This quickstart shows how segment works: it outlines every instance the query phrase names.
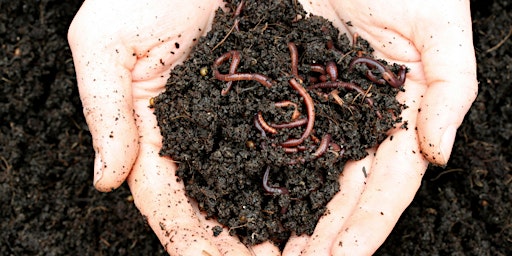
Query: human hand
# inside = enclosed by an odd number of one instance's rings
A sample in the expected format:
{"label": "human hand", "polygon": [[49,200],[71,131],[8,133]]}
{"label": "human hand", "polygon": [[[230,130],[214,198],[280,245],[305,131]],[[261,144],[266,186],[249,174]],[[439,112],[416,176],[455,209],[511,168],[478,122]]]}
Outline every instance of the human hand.
{"label": "human hand", "polygon": [[328,18],[343,32],[350,34],[356,33],[370,42],[376,56],[394,63],[404,64],[410,69],[404,86],[405,92],[398,94],[398,100],[409,107],[402,112],[403,120],[407,121],[407,129],[395,129],[389,132],[389,137],[376,148],[369,150],[369,156],[362,160],[347,163],[340,178],[340,191],[329,203],[327,213],[320,219],[312,236],[297,236],[290,239],[282,255],[369,255],[376,251],[389,234],[404,210],[411,202],[421,183],[422,178],[429,162],[439,165],[445,165],[450,155],[456,131],[477,94],[476,64],[473,46],[469,1],[393,1],[363,1],[331,1],[315,2],[301,1],[307,12]]}
{"label": "human hand", "polygon": [[78,85],[86,119],[92,136],[95,153],[94,176],[94,186],[101,191],[112,191],[127,180],[136,205],[170,255],[250,255],[251,250],[254,254],[269,255],[279,254],[279,250],[268,242],[248,249],[234,237],[229,236],[226,228],[217,238],[212,235],[212,227],[220,224],[210,220],[206,220],[193,203],[185,196],[184,185],[175,178],[176,165],[171,159],[158,156],[162,140],[155,116],[149,106],[149,100],[163,91],[171,69],[186,59],[193,45],[210,28],[216,9],[222,5],[222,1],[158,1],[154,0],[140,1],[111,1],[89,0],[84,3],[71,24],[68,37],[74,60]]}

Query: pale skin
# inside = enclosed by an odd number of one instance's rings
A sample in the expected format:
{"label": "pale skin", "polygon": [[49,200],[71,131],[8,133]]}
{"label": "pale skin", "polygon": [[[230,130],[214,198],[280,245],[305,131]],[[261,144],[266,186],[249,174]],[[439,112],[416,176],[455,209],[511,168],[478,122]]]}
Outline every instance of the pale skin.
{"label": "pale skin", "polygon": [[[80,94],[86,119],[92,135],[95,153],[94,186],[101,191],[111,191],[127,180],[137,206],[170,255],[370,255],[385,241],[401,214],[413,199],[429,162],[444,166],[449,159],[456,131],[477,94],[476,68],[472,37],[469,1],[442,0],[426,1],[413,0],[387,1],[301,1],[307,11],[331,20],[342,32],[352,34],[357,33],[371,43],[377,57],[405,65],[410,69],[405,85],[405,92],[398,94],[398,100],[410,106],[403,113],[403,119],[408,121],[408,129],[395,129],[389,132],[390,137],[377,147],[369,150],[369,156],[360,161],[348,163],[340,176],[341,190],[328,204],[329,213],[321,218],[312,236],[292,236],[283,252],[268,242],[248,248],[235,237],[229,236],[226,228],[219,237],[213,237],[211,228],[219,224],[212,220],[205,220],[194,203],[185,196],[182,183],[175,180],[176,166],[172,159],[158,155],[161,144],[160,132],[148,100],[162,92],[171,69],[185,60],[197,38],[205,34],[211,26],[215,10],[224,4],[220,1],[166,1],[86,0],[70,26],[68,38],[73,54]],[[367,174],[366,178],[362,171],[364,166]]]}

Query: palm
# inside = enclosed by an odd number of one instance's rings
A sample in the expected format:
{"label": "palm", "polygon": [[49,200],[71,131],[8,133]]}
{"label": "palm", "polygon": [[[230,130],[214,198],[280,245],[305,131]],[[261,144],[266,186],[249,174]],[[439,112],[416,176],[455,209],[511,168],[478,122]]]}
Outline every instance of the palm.
{"label": "palm", "polygon": [[[458,126],[475,96],[474,56],[472,53],[470,20],[467,3],[451,4],[453,6],[442,6],[445,2],[439,1],[426,3],[417,1],[402,1],[391,4],[387,1],[332,1],[332,6],[326,2],[311,4],[304,2],[306,10],[314,14],[323,16],[330,20],[343,32],[351,34],[356,33],[370,42],[375,51],[376,57],[406,65],[409,69],[404,91],[397,96],[399,101],[406,104],[408,108],[403,111],[402,116],[408,125],[408,129],[395,129],[389,132],[389,138],[376,148],[369,150],[369,156],[360,161],[347,163],[340,179],[341,191],[328,203],[329,213],[321,218],[311,238],[305,236],[292,238],[285,249],[285,254],[294,255],[315,255],[370,254],[376,250],[388,235],[399,217],[412,200],[429,161],[445,165],[450,152],[440,152],[440,138],[445,126],[452,123]],[[446,62],[454,59],[462,62],[459,67],[464,74],[456,78],[443,75],[448,65],[453,69],[454,64]],[[466,94],[456,98],[448,92],[459,89],[466,82],[474,88],[466,87]],[[457,108],[451,115],[446,115],[446,109]],[[454,12],[449,14],[439,13],[445,9]],[[460,42],[468,43],[463,47],[458,47]],[[362,173],[364,167],[368,176]],[[455,80],[463,78],[464,82]],[[446,21],[449,16],[452,20]]]}
{"label": "palm", "polygon": [[[136,204],[169,253],[174,254],[192,255],[205,251],[213,255],[223,254],[229,251],[237,255],[250,254],[246,247],[223,231],[219,237],[212,237],[210,228],[218,224],[204,219],[195,207],[187,202],[182,183],[177,182],[174,174],[176,167],[171,159],[159,157],[158,153],[161,146],[161,138],[155,117],[148,106],[151,98],[163,90],[171,68],[186,59],[195,41],[207,31],[215,11],[221,2],[183,1],[166,2],[154,1],[141,2],[107,1],[86,1],[72,23],[69,34],[69,38],[74,57],[78,83],[87,121],[94,139],[94,147],[96,152],[95,175],[95,186],[98,190],[107,191],[114,189],[127,179]],[[270,246],[260,246],[261,250],[271,251],[276,249]]]}

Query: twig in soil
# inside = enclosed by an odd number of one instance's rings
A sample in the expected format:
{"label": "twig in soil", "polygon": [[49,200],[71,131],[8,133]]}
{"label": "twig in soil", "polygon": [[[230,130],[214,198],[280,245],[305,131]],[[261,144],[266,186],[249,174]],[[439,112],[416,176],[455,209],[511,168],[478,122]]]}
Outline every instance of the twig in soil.
{"label": "twig in soil", "polygon": [[449,173],[456,172],[464,171],[465,170],[459,168],[457,169],[451,169],[444,171],[440,173],[434,178],[433,178],[429,181],[434,181],[438,179],[442,176]]}
{"label": "twig in soil", "polygon": [[512,34],[512,25],[508,33],[498,44],[491,48],[485,51],[485,53],[488,53],[493,51],[497,49],[503,45],[508,39]]}
{"label": "twig in soil", "polygon": [[221,45],[222,45],[229,36],[233,31],[237,25],[238,24],[234,24],[222,40],[213,47],[210,51],[212,52]]}
{"label": "twig in soil", "polygon": [[221,45],[222,45],[229,36],[233,31],[234,30],[239,31],[239,26],[238,28],[239,20],[238,16],[239,17],[243,8],[245,5],[244,1],[241,1],[237,7],[233,15],[233,16],[235,19],[233,26],[231,28],[222,40],[216,45],[211,49],[211,53],[212,52]]}

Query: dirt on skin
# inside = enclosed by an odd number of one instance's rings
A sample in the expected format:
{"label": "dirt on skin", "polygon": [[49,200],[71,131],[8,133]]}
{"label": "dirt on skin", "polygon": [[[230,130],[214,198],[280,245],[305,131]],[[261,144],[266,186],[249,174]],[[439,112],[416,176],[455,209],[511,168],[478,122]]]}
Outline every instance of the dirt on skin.
{"label": "dirt on skin", "polygon": [[[346,160],[366,157],[365,150],[376,145],[386,138],[386,132],[400,120],[401,105],[394,99],[399,89],[386,84],[378,85],[368,80],[364,72],[369,69],[363,64],[348,66],[357,55],[371,57],[371,50],[363,39],[358,38],[356,45],[350,44],[346,36],[339,37],[339,32],[325,19],[318,17],[303,18],[306,14],[295,1],[245,1],[229,3],[232,12],[218,11],[211,30],[205,38],[201,38],[187,61],[173,70],[166,86],[166,91],[154,99],[155,112],[163,137],[162,155],[172,157],[179,165],[177,175],[184,181],[188,195],[197,200],[201,209],[230,229],[230,234],[238,235],[245,244],[254,244],[269,240],[283,246],[291,233],[312,234],[318,219],[325,211],[325,206],[339,189],[338,178]],[[247,79],[232,82],[232,88],[227,92],[227,83],[214,74],[216,69],[222,74],[262,74],[268,78],[260,82]],[[324,66],[331,60],[340,74],[330,76],[314,69],[311,65]],[[302,119],[309,123],[294,128],[272,129],[264,127],[268,124],[285,124]],[[298,51],[298,75],[291,68],[290,42],[294,43]],[[322,85],[334,85],[333,80],[345,82],[349,87],[311,88]],[[236,54],[234,50],[240,53],[240,63],[234,73],[230,66]],[[301,137],[306,137],[305,141],[293,146],[284,146],[287,142]],[[308,110],[305,98],[312,98],[314,110]],[[304,91],[304,95],[290,85],[294,81]],[[312,127],[311,136],[302,136],[308,127]],[[321,141],[326,141],[324,153],[320,153]],[[319,77],[320,81],[311,81],[311,77]],[[239,5],[241,12],[234,15]],[[361,86],[358,91],[352,86]],[[275,105],[284,102],[287,106]],[[266,183],[271,188],[263,188]]]}
{"label": "dirt on skin", "polygon": [[[73,64],[66,38],[67,29],[82,1],[69,1],[43,0],[39,1],[0,1],[0,205],[0,251],[6,255],[72,255],[78,253],[85,255],[166,255],[159,242],[131,201],[130,193],[126,185],[111,193],[99,193],[92,186],[93,151],[90,134],[85,122],[77,90]],[[471,0],[475,49],[478,65],[479,95],[459,130],[450,161],[446,167],[429,169],[415,198],[376,255],[512,255],[512,165],[512,83],[512,40],[510,36],[512,24],[512,3],[507,0]],[[276,175],[272,173],[269,178],[272,185],[283,185]],[[289,60],[286,45],[281,45],[283,58]],[[219,83],[213,87],[217,92],[225,87],[225,83]],[[300,97],[295,93],[289,93],[303,106]],[[282,68],[289,74],[289,62]],[[251,87],[240,84],[235,87],[245,89]],[[259,177],[265,169],[259,169]]]}

